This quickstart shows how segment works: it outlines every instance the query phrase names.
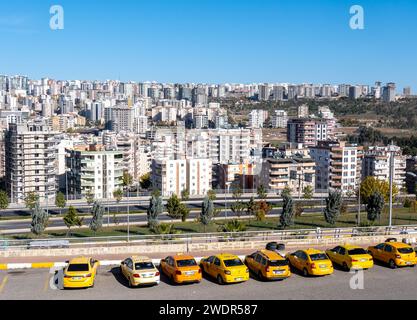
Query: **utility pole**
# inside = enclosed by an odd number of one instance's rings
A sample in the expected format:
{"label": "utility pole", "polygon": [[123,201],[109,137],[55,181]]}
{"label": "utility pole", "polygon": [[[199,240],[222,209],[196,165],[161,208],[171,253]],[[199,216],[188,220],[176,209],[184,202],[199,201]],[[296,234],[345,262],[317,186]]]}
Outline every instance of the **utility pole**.
{"label": "utility pole", "polygon": [[393,205],[393,180],[394,172],[395,154],[395,150],[393,145],[392,142],[389,148],[390,159],[389,164],[389,188],[390,192],[389,201],[389,226],[391,229],[392,225]]}

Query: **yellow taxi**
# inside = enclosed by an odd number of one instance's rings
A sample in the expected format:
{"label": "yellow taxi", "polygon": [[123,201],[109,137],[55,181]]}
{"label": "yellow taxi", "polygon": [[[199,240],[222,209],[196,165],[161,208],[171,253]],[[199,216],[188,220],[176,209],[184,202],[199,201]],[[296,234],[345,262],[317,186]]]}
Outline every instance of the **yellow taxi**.
{"label": "yellow taxi", "polygon": [[136,287],[146,285],[158,285],[160,282],[160,273],[155,266],[150,258],[146,257],[137,256],[133,256],[128,258],[121,262],[120,269],[123,276],[127,279],[129,283],[129,287]]}
{"label": "yellow taxi", "polygon": [[216,279],[219,284],[232,283],[237,283],[244,282],[249,280],[249,269],[242,261],[238,256],[230,254],[219,254],[219,255],[203,258],[200,262],[201,267],[204,272],[210,276]]}
{"label": "yellow taxi", "polygon": [[382,243],[375,246],[369,246],[368,250],[374,259],[388,264],[393,270],[397,267],[405,266],[409,266],[413,267],[417,264],[416,253],[410,245],[400,242],[395,239],[389,239],[384,243]]}
{"label": "yellow taxi", "polygon": [[160,261],[160,270],[170,279],[175,283],[179,284],[188,283],[197,283],[201,282],[202,278],[202,271],[194,258],[195,257],[184,255],[179,254],[175,256],[170,256]]}
{"label": "yellow taxi", "polygon": [[288,261],[283,257],[277,253],[273,251],[265,250],[261,250],[250,255],[245,258],[245,263],[253,273],[257,275],[259,279],[264,280],[280,280],[285,279],[291,276],[291,272],[290,270]]}
{"label": "yellow taxi", "polygon": [[67,261],[68,265],[64,268],[64,272],[63,285],[64,289],[75,288],[86,288],[93,287],[94,285],[96,275],[99,264],[100,263],[92,258],[84,257],[78,257],[80,258],[75,258],[70,261]]}
{"label": "yellow taxi", "polygon": [[327,250],[326,253],[332,262],[341,266],[346,270],[349,271],[352,269],[368,269],[373,268],[374,264],[372,256],[363,248],[351,245],[345,245],[341,246],[338,246],[330,250]]}
{"label": "yellow taxi", "polygon": [[300,250],[290,254],[286,256],[292,266],[297,269],[303,272],[303,276],[323,276],[332,274],[334,272],[333,265],[326,253],[315,249],[309,249],[305,250]]}

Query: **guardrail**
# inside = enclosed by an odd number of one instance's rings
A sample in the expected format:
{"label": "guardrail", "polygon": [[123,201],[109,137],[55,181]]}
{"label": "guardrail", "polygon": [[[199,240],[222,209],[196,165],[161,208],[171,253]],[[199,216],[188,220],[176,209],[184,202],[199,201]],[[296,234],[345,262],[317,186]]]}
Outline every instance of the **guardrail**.
{"label": "guardrail", "polygon": [[0,240],[0,250],[35,250],[31,244],[34,242],[41,242],[43,248],[48,248],[48,243],[50,243],[49,248],[55,248],[58,241],[65,243],[67,248],[89,247],[130,246],[145,245],[147,246],[169,244],[186,244],[187,246],[193,244],[200,244],[228,242],[269,242],[276,241],[285,243],[297,241],[317,241],[317,244],[325,240],[340,240],[358,237],[397,236],[413,236],[417,237],[417,225],[406,225],[402,226],[364,227],[325,229],[309,229],[287,230],[265,231],[251,231],[235,233],[214,233],[192,234],[154,235],[131,235],[128,242],[127,236],[100,237],[88,238],[48,239],[26,240]]}

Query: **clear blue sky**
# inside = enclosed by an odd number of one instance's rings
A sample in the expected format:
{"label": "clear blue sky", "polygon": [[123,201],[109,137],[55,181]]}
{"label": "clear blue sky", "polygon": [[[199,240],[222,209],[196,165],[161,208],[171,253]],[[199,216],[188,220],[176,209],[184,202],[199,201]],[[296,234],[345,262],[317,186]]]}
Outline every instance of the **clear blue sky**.
{"label": "clear blue sky", "polygon": [[[399,86],[411,85],[417,91],[417,1],[413,0],[238,0],[71,0],[43,1],[12,0],[0,2],[0,74],[25,74],[34,78],[46,76],[58,79],[115,79],[141,81],[146,80],[168,82],[209,82],[213,83],[232,82],[257,82],[372,83],[376,80],[397,82]],[[61,4],[65,11],[65,31],[51,31],[49,27],[49,9],[52,4]],[[350,7],[355,4],[361,4],[365,10],[365,30],[353,30],[349,29]]]}

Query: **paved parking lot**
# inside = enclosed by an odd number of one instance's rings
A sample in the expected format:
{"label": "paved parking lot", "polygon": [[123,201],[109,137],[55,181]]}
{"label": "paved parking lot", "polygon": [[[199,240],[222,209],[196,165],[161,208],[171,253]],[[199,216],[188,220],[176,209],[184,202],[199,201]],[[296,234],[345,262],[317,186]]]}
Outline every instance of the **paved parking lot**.
{"label": "paved parking lot", "polygon": [[173,285],[163,276],[160,285],[155,287],[130,289],[120,274],[118,267],[101,267],[97,275],[95,287],[90,289],[74,290],[63,290],[59,288],[63,270],[58,270],[57,274],[52,270],[32,270],[0,271],[0,300],[23,300],[28,299],[69,300],[78,299],[87,300],[91,299],[114,300],[186,300],[190,299],[197,300],[250,300],[263,299],[270,300],[307,299],[311,300],[334,299],[417,299],[417,268],[409,268],[392,270],[384,266],[376,265],[373,269],[364,272],[363,281],[364,289],[352,289],[351,284],[360,285],[361,281],[357,274],[353,281],[354,274],[338,270],[333,275],[319,278],[306,278],[296,273],[289,279],[279,282],[262,282],[253,277],[248,283],[220,286],[206,277],[202,283],[182,286]]}

